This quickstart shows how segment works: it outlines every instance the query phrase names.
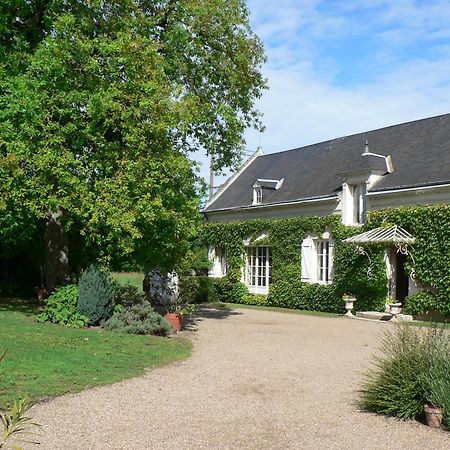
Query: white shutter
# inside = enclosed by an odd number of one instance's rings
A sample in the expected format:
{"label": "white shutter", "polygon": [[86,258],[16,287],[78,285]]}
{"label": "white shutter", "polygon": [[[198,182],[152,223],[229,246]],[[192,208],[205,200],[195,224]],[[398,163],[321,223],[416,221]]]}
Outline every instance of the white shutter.
{"label": "white shutter", "polygon": [[302,242],[301,251],[301,266],[302,272],[301,277],[301,281],[306,282],[312,282],[313,280],[312,264],[313,252],[313,240],[309,237]]}
{"label": "white shutter", "polygon": [[212,263],[211,266],[208,271],[208,276],[211,277],[215,277],[215,248],[212,246],[211,245],[208,249],[208,258],[211,263]]}
{"label": "white shutter", "polygon": [[330,240],[329,243],[329,277],[330,283],[333,279],[334,275],[334,244],[333,240]]}

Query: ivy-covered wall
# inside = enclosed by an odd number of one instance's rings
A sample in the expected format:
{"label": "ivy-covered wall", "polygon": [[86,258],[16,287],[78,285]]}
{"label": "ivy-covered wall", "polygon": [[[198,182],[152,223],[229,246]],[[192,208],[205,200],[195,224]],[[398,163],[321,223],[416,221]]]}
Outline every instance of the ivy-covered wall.
{"label": "ivy-covered wall", "polygon": [[[359,254],[354,246],[341,243],[344,238],[361,232],[361,228],[346,227],[341,224],[339,216],[300,217],[281,219],[264,219],[241,222],[219,223],[205,224],[204,233],[205,242],[209,245],[224,247],[227,251],[228,275],[218,281],[218,297],[226,301],[262,304],[261,297],[249,296],[247,288],[241,283],[241,269],[245,264],[244,257],[245,253],[244,240],[257,238],[264,232],[267,236],[263,241],[258,240],[257,245],[269,245],[272,249],[272,282],[269,289],[269,293],[264,303],[268,305],[297,309],[337,312],[344,312],[342,298],[343,292],[352,292],[359,298],[355,306],[356,310],[383,310],[385,306],[386,292],[386,276],[383,258],[383,248],[373,249],[371,257],[371,275],[368,279],[369,260],[366,256]],[[307,235],[313,233],[321,234],[329,230],[335,243],[334,250],[334,282],[330,285],[303,283],[301,279],[301,243]]]}
{"label": "ivy-covered wall", "polygon": [[[436,206],[400,208],[373,212],[369,215],[366,227],[368,229],[380,226],[398,225],[410,232],[416,239],[412,252],[415,263],[415,277],[425,290],[435,295],[427,296],[425,304],[415,304],[424,300],[426,296],[415,296],[409,299],[411,312],[425,312],[429,310],[438,310],[448,317],[450,313],[450,205],[434,205]],[[407,269],[412,270],[412,258],[407,259]]]}
{"label": "ivy-covered wall", "polygon": [[[450,208],[447,204],[427,207],[397,208],[369,213],[366,225],[362,228],[342,226],[339,216],[315,217],[300,217],[281,219],[261,219],[242,222],[210,223],[205,225],[203,234],[206,244],[226,248],[229,270],[227,276],[219,280],[217,289],[220,297],[226,301],[264,304],[289,308],[335,312],[343,312],[342,294],[348,291],[356,295],[355,310],[384,310],[387,292],[386,285],[386,273],[383,247],[368,247],[371,260],[359,253],[355,247],[341,242],[345,238],[379,226],[400,225],[416,237],[416,242],[412,250],[415,262],[416,280],[434,295],[426,297],[429,304],[413,305],[415,296],[410,297],[411,309],[435,309],[450,315]],[[330,231],[334,242],[334,279],[331,285],[310,284],[301,282],[301,245],[304,238],[311,233],[323,234],[326,230]],[[272,249],[272,282],[266,299],[249,295],[247,289],[241,282],[241,269],[245,264],[245,254],[244,239],[256,239],[263,233],[268,233],[263,242],[258,240],[257,245],[270,245]],[[411,270],[412,258],[408,258],[407,269]],[[416,301],[423,301],[424,296],[419,296]],[[371,269],[368,277],[369,264]]]}

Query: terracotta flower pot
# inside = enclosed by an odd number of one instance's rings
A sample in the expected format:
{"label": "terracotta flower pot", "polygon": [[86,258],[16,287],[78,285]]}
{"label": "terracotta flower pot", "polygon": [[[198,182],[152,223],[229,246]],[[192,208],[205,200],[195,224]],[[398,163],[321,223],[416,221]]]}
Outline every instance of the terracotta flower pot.
{"label": "terracotta flower pot", "polygon": [[181,331],[183,319],[183,316],[179,314],[173,313],[165,313],[163,317],[167,319],[171,325],[174,331],[178,332]]}
{"label": "terracotta flower pot", "polygon": [[436,428],[440,428],[442,423],[443,415],[443,408],[439,407],[429,404],[425,404],[424,407],[424,411],[427,425],[430,427]]}

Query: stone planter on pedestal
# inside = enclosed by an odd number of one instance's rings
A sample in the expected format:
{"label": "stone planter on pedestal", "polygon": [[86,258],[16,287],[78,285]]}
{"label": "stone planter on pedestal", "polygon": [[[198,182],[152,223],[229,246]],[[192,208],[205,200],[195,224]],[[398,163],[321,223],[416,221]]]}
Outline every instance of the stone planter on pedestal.
{"label": "stone planter on pedestal", "polygon": [[347,317],[354,318],[354,316],[351,311],[352,311],[354,302],[356,301],[356,298],[352,296],[347,295],[344,295],[343,298],[345,305],[346,312],[345,316]]}
{"label": "stone planter on pedestal", "polygon": [[387,306],[389,306],[389,313],[390,313],[392,317],[390,320],[393,321],[398,321],[398,320],[397,316],[401,313],[401,309],[402,303],[391,303]]}

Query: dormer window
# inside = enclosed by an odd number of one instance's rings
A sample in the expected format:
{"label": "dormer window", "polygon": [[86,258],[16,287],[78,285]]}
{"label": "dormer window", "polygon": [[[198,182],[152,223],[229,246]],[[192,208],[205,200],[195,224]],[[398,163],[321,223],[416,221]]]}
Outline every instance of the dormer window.
{"label": "dormer window", "polygon": [[276,190],[280,189],[285,179],[283,178],[279,180],[267,179],[257,179],[253,186],[253,205],[258,205],[262,203],[263,199],[263,189]]}
{"label": "dormer window", "polygon": [[254,187],[253,194],[253,204],[256,205],[261,204],[263,199],[263,191],[262,187]]}
{"label": "dormer window", "polygon": [[343,223],[346,225],[361,225],[365,223],[366,209],[366,196],[367,186],[365,182],[361,183],[343,183]]}
{"label": "dormer window", "polygon": [[353,224],[364,224],[365,220],[366,207],[365,202],[366,187],[365,182],[364,184],[350,185],[350,188],[352,192],[353,212]]}

